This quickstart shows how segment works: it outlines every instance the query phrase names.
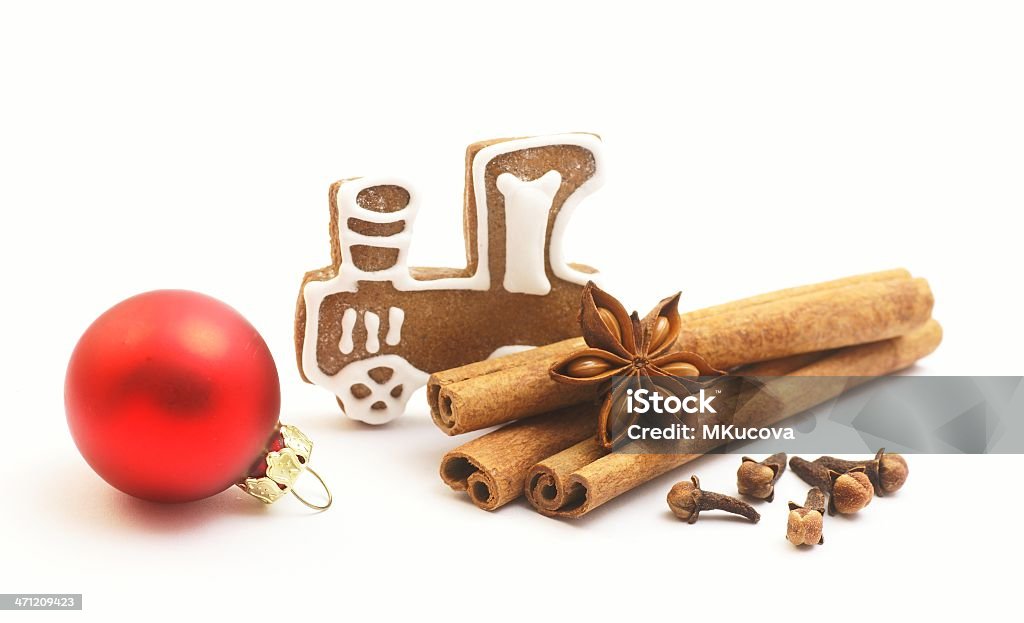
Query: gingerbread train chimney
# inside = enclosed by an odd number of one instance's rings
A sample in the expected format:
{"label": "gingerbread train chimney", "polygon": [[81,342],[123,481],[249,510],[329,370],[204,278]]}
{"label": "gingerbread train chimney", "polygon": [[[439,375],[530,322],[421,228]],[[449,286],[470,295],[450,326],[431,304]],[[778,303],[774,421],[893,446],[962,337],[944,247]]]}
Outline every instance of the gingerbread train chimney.
{"label": "gingerbread train chimney", "polygon": [[407,259],[415,208],[410,206],[411,196],[407,189],[397,184],[378,184],[364,188],[356,193],[353,200],[347,201],[340,205],[341,212],[338,224],[343,265],[350,267],[352,279],[380,281],[393,280],[398,276],[408,274]]}

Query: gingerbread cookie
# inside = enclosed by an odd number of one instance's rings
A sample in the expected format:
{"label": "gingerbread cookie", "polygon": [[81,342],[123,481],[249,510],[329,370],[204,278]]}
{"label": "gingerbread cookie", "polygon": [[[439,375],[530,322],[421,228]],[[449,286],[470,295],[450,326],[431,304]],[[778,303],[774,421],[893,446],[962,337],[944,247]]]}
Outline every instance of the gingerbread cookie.
{"label": "gingerbread cookie", "polygon": [[337,182],[330,187],[331,266],[305,274],[297,307],[295,336],[298,362],[303,379],[332,391],[348,417],[372,424],[386,423],[401,414],[411,393],[426,383],[430,373],[487,358],[504,347],[543,345],[579,334],[576,316],[583,287],[595,270],[564,261],[561,242],[575,206],[601,183],[600,138],[587,133],[480,142],[467,148],[464,212],[467,264],[465,268],[410,268],[406,262],[418,200],[408,184],[391,178],[356,178]]}

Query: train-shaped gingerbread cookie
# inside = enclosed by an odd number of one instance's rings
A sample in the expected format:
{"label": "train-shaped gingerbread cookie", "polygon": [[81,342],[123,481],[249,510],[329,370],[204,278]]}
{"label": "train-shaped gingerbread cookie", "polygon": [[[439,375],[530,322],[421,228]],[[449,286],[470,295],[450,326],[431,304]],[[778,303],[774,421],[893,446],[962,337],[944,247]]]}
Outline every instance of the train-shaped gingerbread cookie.
{"label": "train-shaped gingerbread cookie", "polygon": [[331,265],[305,274],[296,313],[296,352],[303,379],[332,391],[348,417],[372,424],[386,423],[401,414],[411,393],[425,384],[430,373],[484,359],[509,347],[542,345],[578,335],[577,313],[583,284],[592,277],[593,269],[564,261],[562,239],[574,208],[603,181],[599,137],[589,134],[569,134],[519,139],[502,139],[476,143],[467,148],[464,216],[467,256],[466,268],[409,268],[407,258],[418,199],[407,183],[389,178],[355,178],[334,183],[330,189]]}

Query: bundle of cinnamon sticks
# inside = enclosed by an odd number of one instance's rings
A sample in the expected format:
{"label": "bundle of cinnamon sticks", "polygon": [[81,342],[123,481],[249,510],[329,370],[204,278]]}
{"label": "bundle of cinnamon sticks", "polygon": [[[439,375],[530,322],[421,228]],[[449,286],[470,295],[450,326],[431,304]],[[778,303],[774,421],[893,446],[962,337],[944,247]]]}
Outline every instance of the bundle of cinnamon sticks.
{"label": "bundle of cinnamon sticks", "polygon": [[[466,490],[473,504],[490,511],[523,496],[543,515],[578,518],[616,497],[711,450],[713,444],[695,454],[648,454],[605,451],[595,439],[598,408],[594,386],[566,386],[553,381],[548,372],[551,365],[585,345],[580,337],[511,355],[436,373],[428,382],[428,399],[435,424],[449,436],[501,425],[505,426],[450,451],[442,458],[441,477],[452,489]],[[682,314],[684,330],[676,343],[679,348],[701,354],[712,366],[745,376],[880,376],[903,369],[935,350],[941,340],[941,328],[931,317],[933,298],[927,282],[898,269],[783,290]],[[820,390],[786,397],[785,408],[772,415],[766,426],[835,397],[844,386],[823,384]],[[779,383],[778,391],[787,392],[787,385]]]}

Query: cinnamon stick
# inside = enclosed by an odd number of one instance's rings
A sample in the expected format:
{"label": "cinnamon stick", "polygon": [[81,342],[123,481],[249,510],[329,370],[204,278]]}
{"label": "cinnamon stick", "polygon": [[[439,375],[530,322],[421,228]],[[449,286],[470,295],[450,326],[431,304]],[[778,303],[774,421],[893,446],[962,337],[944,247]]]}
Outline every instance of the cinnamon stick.
{"label": "cinnamon stick", "polygon": [[941,325],[931,318],[927,323],[903,337],[894,339],[844,348],[821,360],[791,373],[792,376],[828,376],[867,377],[880,376],[904,369],[935,350],[941,341],[943,334]]}
{"label": "cinnamon stick", "polygon": [[548,375],[548,367],[563,354],[584,346],[582,338],[574,338],[516,354],[478,362],[432,375],[428,381],[427,394],[433,420],[440,429],[451,436],[482,429],[512,421],[519,418],[534,416],[576,404],[592,401],[596,395],[593,387],[569,387],[555,384]]}
{"label": "cinnamon stick", "polygon": [[[527,474],[527,500],[542,514],[555,517],[579,518],[620,495],[673,469],[702,456],[704,452],[689,454],[629,454],[621,452],[606,454],[598,448],[596,440],[587,439],[541,462]],[[905,368],[934,351],[941,340],[941,327],[932,319],[922,326],[904,336],[875,343],[844,348],[794,371],[795,375],[856,377],[888,374]],[[793,391],[796,386],[784,382],[786,377],[780,377],[778,391],[789,393],[782,402],[787,406],[760,425],[768,425],[806,410],[834,397],[848,386],[847,379],[839,379],[832,385],[826,383],[798,386],[799,391]],[[715,440],[707,442],[705,452],[724,442]]]}
{"label": "cinnamon stick", "polygon": [[472,502],[481,509],[492,511],[523,495],[526,475],[529,469],[540,460],[557,453],[582,439],[594,437],[597,423],[597,405],[585,404],[570,407],[547,414],[517,421],[451,450],[441,460],[440,473],[442,480],[454,490],[467,492]]}
{"label": "cinnamon stick", "polygon": [[539,462],[528,471],[525,493],[531,505],[541,511],[554,514],[560,510],[565,511],[576,506],[583,501],[583,489],[576,489],[570,492],[566,485],[569,475],[609,454],[599,443],[595,437],[591,436],[562,451]]}
{"label": "cinnamon stick", "polygon": [[817,291],[713,315],[687,324],[677,344],[685,350],[699,353],[715,367],[726,369],[742,364],[768,360],[791,355],[872,342],[900,336],[925,323],[931,316],[933,298],[926,280],[918,278],[862,283],[821,291]]}
{"label": "cinnamon stick", "polygon": [[[910,278],[905,270],[894,270],[784,290],[682,315],[685,330],[678,343],[685,349],[701,354],[711,365],[720,368],[882,340],[901,335],[924,323],[930,316],[933,299],[926,280]],[[565,386],[550,379],[548,367],[571,352],[585,347],[582,338],[574,338],[531,350],[434,374],[428,382],[428,398],[434,423],[448,435],[457,435],[591,400],[597,395],[595,386]]]}
{"label": "cinnamon stick", "polygon": [[764,361],[739,367],[732,372],[736,375],[758,377],[783,376],[788,375],[802,368],[818,361],[835,352],[835,350],[820,351]]}
{"label": "cinnamon stick", "polygon": [[912,279],[911,274],[908,270],[901,268],[857,275],[824,282],[782,289],[686,313],[685,318],[692,320],[722,313],[731,312],[767,303],[772,303],[797,296],[864,283]]}

